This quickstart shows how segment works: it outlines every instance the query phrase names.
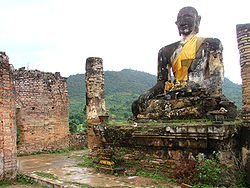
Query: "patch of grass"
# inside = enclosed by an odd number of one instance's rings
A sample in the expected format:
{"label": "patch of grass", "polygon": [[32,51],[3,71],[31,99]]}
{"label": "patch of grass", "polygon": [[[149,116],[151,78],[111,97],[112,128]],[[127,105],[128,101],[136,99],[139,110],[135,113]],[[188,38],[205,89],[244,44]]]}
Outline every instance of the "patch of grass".
{"label": "patch of grass", "polygon": [[75,185],[82,188],[89,188],[89,185],[85,184],[81,184],[76,182],[69,181],[65,181],[64,183],[72,185]]}
{"label": "patch of grass", "polygon": [[[17,156],[27,156],[31,155],[46,154],[59,154],[64,153],[66,154],[70,152],[71,151],[75,151],[80,149],[70,148],[64,148],[66,149],[62,149],[55,151],[41,151],[35,152],[28,154],[20,154]],[[82,150],[85,150],[86,148],[87,147],[83,147]]]}
{"label": "patch of grass", "polygon": [[[149,128],[153,126],[175,126],[173,127],[180,125],[191,125],[195,124],[206,125],[214,124],[214,122],[208,119],[189,119],[185,120],[169,120],[165,122],[159,122],[151,120],[152,121],[142,122],[138,122],[136,128],[141,127],[149,127]],[[112,127],[120,126],[125,128],[126,127],[134,127],[131,125],[135,124],[133,122],[123,121],[113,121],[108,123],[109,126]],[[230,121],[226,121],[225,119],[225,124],[234,124],[239,125],[242,123],[241,120]]]}
{"label": "patch of grass", "polygon": [[58,180],[59,178],[53,174],[48,173],[44,172],[36,171],[38,172],[34,172],[36,175],[42,177],[54,180]]}
{"label": "patch of grass", "polygon": [[87,167],[97,168],[97,164],[94,162],[98,159],[96,157],[92,157],[88,156],[87,152],[86,154],[82,155],[82,157],[83,161],[77,164],[80,166]]}
{"label": "patch of grass", "polygon": [[39,187],[39,185],[28,177],[18,172],[15,180],[7,181],[0,181],[0,187],[7,187],[13,185],[37,185],[35,186]]}
{"label": "patch of grass", "polygon": [[87,152],[84,152],[80,153],[74,154],[76,153],[70,153],[70,155],[67,155],[68,157],[76,159],[81,159],[85,156]]}
{"label": "patch of grass", "polygon": [[158,170],[156,170],[153,172],[147,172],[140,169],[140,171],[139,169],[136,173],[136,175],[146,177],[152,179],[152,180],[163,181],[175,182],[176,184],[176,180],[175,179],[164,176],[162,176]]}
{"label": "patch of grass", "polygon": [[205,185],[194,185],[193,188],[246,188],[246,187],[232,186],[227,187],[225,186],[219,186]]}

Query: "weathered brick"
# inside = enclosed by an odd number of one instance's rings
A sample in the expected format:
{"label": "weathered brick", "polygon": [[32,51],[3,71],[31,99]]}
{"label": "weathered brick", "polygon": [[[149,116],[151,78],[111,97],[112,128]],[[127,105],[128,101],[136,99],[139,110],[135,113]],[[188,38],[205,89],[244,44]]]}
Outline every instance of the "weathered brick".
{"label": "weathered brick", "polygon": [[15,119],[15,109],[14,94],[13,77],[11,69],[11,66],[8,61],[8,58],[4,52],[0,52],[0,76],[0,90],[0,94],[1,92],[0,99],[0,140],[0,180],[14,179],[16,175],[17,164],[16,153],[16,140]]}
{"label": "weathered brick", "polygon": [[[244,115],[246,115],[244,119],[245,121],[249,121],[250,119],[250,64],[249,66],[250,58],[250,44],[249,46],[250,37],[249,32],[250,34],[250,24],[240,24],[236,26],[237,32],[238,47],[240,52],[241,76],[242,78],[242,94],[243,100],[242,98],[243,105],[243,109],[245,113]],[[244,51],[242,50],[243,48],[244,50]]]}
{"label": "weathered brick", "polygon": [[49,73],[36,70],[26,70],[22,68],[14,71],[15,86],[16,94],[16,104],[18,108],[17,113],[17,125],[20,129],[20,140],[18,144],[18,153],[29,153],[41,151],[49,151],[67,148],[69,144],[68,139],[69,130],[68,123],[68,104],[69,106],[66,78],[61,77],[59,73]]}

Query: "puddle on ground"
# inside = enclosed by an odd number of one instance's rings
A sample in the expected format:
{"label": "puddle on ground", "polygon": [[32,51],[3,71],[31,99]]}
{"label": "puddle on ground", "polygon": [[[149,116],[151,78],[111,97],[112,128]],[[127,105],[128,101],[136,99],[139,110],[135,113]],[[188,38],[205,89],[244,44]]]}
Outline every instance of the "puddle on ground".
{"label": "puddle on ground", "polygon": [[[18,166],[19,170],[23,172],[32,174],[35,172],[44,172],[48,173],[53,174],[58,177],[60,181],[64,182],[68,182],[82,184],[86,184],[93,187],[111,187],[115,186],[132,187],[157,187],[160,186],[148,178],[136,176],[131,177],[125,176],[121,177],[117,177],[112,175],[100,173],[96,172],[94,169],[82,167],[76,165],[83,160],[79,156],[83,155],[83,152],[87,152],[87,149],[82,151],[73,151],[69,153],[63,154],[43,154],[26,156],[18,157]],[[161,186],[166,187],[180,187],[168,182],[167,184],[161,184]],[[73,155],[78,157],[72,157]]]}

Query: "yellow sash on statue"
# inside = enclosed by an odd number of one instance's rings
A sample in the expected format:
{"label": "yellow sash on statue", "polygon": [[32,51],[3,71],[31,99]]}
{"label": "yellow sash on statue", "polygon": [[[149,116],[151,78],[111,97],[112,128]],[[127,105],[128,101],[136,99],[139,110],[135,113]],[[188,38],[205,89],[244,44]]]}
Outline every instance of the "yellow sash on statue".
{"label": "yellow sash on statue", "polygon": [[186,42],[181,51],[176,57],[173,62],[172,65],[172,70],[174,74],[176,82],[183,82],[187,81],[188,70],[192,62],[196,57],[196,52],[197,36],[194,36]]}

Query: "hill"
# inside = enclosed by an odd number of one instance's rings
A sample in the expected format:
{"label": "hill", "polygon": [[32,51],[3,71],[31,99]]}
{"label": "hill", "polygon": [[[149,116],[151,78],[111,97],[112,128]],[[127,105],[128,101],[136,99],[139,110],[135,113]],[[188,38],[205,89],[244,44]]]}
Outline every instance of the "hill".
{"label": "hill", "polygon": [[[105,79],[105,96],[107,109],[109,110],[111,120],[112,119],[126,119],[132,115],[131,110],[131,105],[134,100],[137,99],[139,95],[153,86],[156,82],[156,76],[151,74],[139,71],[129,69],[125,69],[121,71],[104,71]],[[83,116],[84,112],[83,106],[85,105],[85,75],[83,74],[70,75],[67,80],[68,84],[68,88],[70,99],[70,120],[75,119],[79,119],[79,122],[73,122],[76,124],[82,123]],[[242,106],[241,102],[242,98],[241,89],[241,85],[233,83],[229,79],[225,78],[223,88],[223,92],[227,98],[235,102],[238,107]]]}
{"label": "hill", "polygon": [[[105,93],[106,105],[112,119],[126,119],[133,114],[131,114],[131,105],[134,100],[142,93],[155,84],[156,80],[156,76],[143,72],[128,69],[124,69],[124,70],[116,72],[117,71],[105,71]],[[68,88],[70,99],[70,112],[71,112],[70,116],[74,116],[80,112],[83,112],[83,107],[85,104],[86,99],[85,98],[85,74],[78,74],[69,76],[67,80],[68,84]]]}
{"label": "hill", "polygon": [[240,84],[238,84],[234,83],[227,78],[225,78],[224,81],[223,87],[222,89],[223,93],[228,99],[232,101],[236,104],[238,108],[241,108],[242,106],[242,88]]}

